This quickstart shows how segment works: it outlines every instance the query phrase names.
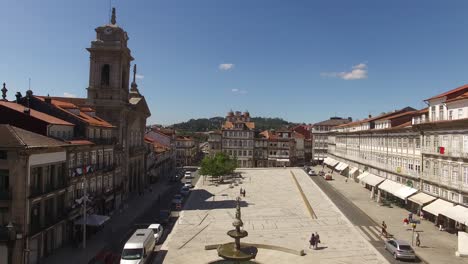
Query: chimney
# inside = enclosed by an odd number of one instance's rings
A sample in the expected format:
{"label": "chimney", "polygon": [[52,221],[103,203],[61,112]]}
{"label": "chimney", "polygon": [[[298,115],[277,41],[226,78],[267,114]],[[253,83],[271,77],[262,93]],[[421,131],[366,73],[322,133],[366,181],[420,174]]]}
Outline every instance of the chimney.
{"label": "chimney", "polygon": [[47,97],[44,98],[46,99],[44,99],[47,104],[51,104],[51,98],[48,93]]}
{"label": "chimney", "polygon": [[348,121],[352,122],[352,117],[348,117]]}
{"label": "chimney", "polygon": [[372,118],[372,115],[370,114],[369,113],[368,118]]}
{"label": "chimney", "polygon": [[16,99],[16,103],[18,103],[19,105],[22,95],[20,92],[17,92],[15,95]]}

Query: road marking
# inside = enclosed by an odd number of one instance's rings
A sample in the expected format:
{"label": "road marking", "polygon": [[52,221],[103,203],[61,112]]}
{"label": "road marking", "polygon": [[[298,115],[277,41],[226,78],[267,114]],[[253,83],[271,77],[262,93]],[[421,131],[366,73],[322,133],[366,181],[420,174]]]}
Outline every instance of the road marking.
{"label": "road marking", "polygon": [[368,235],[362,231],[360,226],[355,226],[358,228],[356,228],[357,230],[366,240],[371,241],[370,237]]}
{"label": "road marking", "polygon": [[376,234],[378,234],[380,236],[381,229],[380,231],[379,228],[376,226],[370,226],[370,229],[371,227],[374,231],[375,229]]}
{"label": "road marking", "polygon": [[362,226],[363,230],[366,231],[367,231],[367,232],[374,240],[379,241],[379,237],[372,232],[373,230],[368,226]]}

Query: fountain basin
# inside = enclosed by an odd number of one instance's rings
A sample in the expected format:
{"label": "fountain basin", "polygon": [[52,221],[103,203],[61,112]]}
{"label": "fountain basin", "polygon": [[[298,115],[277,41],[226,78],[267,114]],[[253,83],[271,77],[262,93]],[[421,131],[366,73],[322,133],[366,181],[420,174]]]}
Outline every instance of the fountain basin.
{"label": "fountain basin", "polygon": [[236,250],[236,246],[234,242],[229,243],[225,244],[219,246],[217,250],[219,256],[227,260],[238,261],[247,261],[255,258],[257,254],[258,250],[256,247],[250,246],[241,246],[240,250]]}
{"label": "fountain basin", "polygon": [[235,230],[231,230],[227,232],[228,235],[233,238],[243,238],[248,236],[248,232],[243,230],[238,230],[240,231]]}

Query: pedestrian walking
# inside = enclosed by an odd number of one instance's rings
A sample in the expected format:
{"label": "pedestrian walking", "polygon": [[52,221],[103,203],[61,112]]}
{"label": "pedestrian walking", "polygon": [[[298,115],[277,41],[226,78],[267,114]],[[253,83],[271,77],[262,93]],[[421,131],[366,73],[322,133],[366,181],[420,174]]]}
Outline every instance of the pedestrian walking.
{"label": "pedestrian walking", "polygon": [[420,216],[421,220],[424,220],[424,214],[423,210],[420,210]]}
{"label": "pedestrian walking", "polygon": [[320,243],[321,243],[319,234],[318,233],[317,231],[315,234],[315,238],[316,242],[315,245],[315,249],[317,249],[319,244]]}
{"label": "pedestrian walking", "polygon": [[416,232],[416,236],[415,234],[416,238],[416,246],[419,247],[420,247],[421,241],[420,240],[420,236],[419,232]]}
{"label": "pedestrian walking", "polygon": [[381,235],[387,237],[388,234],[386,228],[387,230],[387,226],[385,222],[386,221],[383,221],[381,227]]}
{"label": "pedestrian walking", "polygon": [[243,189],[243,197],[247,196],[246,195],[246,191],[247,190]]}
{"label": "pedestrian walking", "polygon": [[316,240],[315,235],[313,232],[309,241],[310,244],[309,248],[314,247],[315,247]]}
{"label": "pedestrian walking", "polygon": [[240,196],[242,196],[243,192],[242,186],[240,189]]}
{"label": "pedestrian walking", "polygon": [[411,212],[408,214],[408,218],[409,222],[413,222],[413,213]]}

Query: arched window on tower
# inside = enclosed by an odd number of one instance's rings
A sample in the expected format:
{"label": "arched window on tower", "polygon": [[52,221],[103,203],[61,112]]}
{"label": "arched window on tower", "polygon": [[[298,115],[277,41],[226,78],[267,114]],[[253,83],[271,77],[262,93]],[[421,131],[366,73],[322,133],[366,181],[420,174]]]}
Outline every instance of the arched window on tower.
{"label": "arched window on tower", "polygon": [[101,73],[101,85],[106,85],[108,86],[110,82],[110,65],[108,64],[106,64],[102,66]]}

